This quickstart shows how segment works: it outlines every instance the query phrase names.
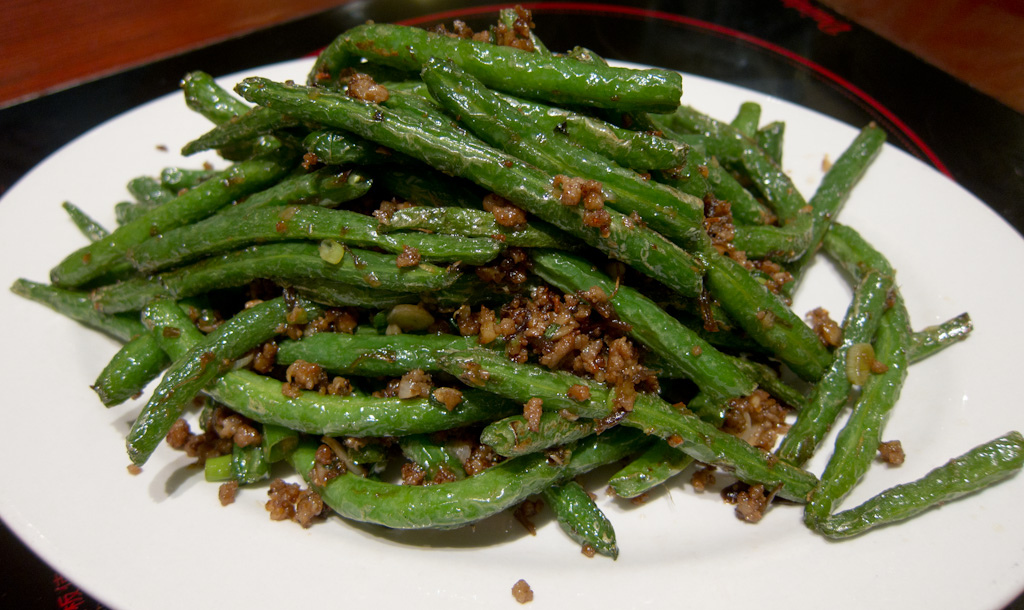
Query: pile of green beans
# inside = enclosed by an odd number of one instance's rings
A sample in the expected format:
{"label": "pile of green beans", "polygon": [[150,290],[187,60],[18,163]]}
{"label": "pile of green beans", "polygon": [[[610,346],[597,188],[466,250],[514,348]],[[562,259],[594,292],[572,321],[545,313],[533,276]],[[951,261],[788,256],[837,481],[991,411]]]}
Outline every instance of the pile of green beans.
{"label": "pile of green beans", "polygon": [[[208,479],[250,485],[268,477],[274,463],[289,463],[339,516],[393,528],[453,528],[478,521],[539,497],[550,506],[564,531],[583,548],[614,558],[620,553],[611,522],[576,478],[615,463],[608,487],[619,497],[637,498],[695,465],[715,466],[741,482],[803,506],[808,528],[830,538],[844,538],[908,517],[1011,476],[1024,464],[1024,438],[1015,431],[968,452],[920,479],[883,492],[858,508],[837,509],[875,459],[888,415],[912,364],[968,336],[969,316],[914,332],[889,262],[851,228],[838,224],[841,207],[886,140],[882,129],[868,124],[828,171],[819,190],[806,200],[780,167],[784,124],[760,124],[760,106],[747,102],[729,123],[680,105],[681,79],[675,72],[611,67],[588,51],[553,54],[531,34],[527,50],[400,26],[370,24],[347,31],[320,54],[305,85],[252,77],[237,84],[238,98],[200,71],[182,81],[187,105],[215,124],[182,151],[217,150],[229,165],[222,170],[170,168],[127,185],[133,200],[116,204],[118,227],[107,230],[69,202],[63,205],[89,242],[52,268],[49,284],[20,279],[11,289],[124,343],[92,387],[111,408],[150,392],[126,439],[128,458],[143,466],[178,420],[198,403],[225,407],[251,421],[262,441],[205,460]],[[494,310],[542,291],[590,303],[631,341],[659,384],[627,399],[622,387],[517,351],[509,337],[459,332],[467,307]],[[794,288],[820,249],[846,270],[854,295],[842,323],[839,345],[827,345],[788,305]],[[773,452],[756,447],[720,428],[731,404],[761,389],[795,410],[795,421]],[[294,387],[289,367],[304,363],[346,378],[349,387],[340,394]],[[853,408],[820,477],[803,468],[849,404]],[[437,388],[405,398],[381,391],[386,383],[414,371],[431,376]],[[732,239],[713,241],[706,213],[729,202]],[[349,86],[356,71],[371,75],[387,94],[367,102]],[[601,201],[566,202],[564,179],[587,180]],[[332,478],[313,477],[322,446],[329,447],[346,472]],[[864,378],[851,379],[849,359],[870,345],[876,365]],[[486,273],[511,261],[519,264],[515,281],[490,283]],[[411,465],[422,474],[423,486],[396,483],[395,470]],[[317,329],[315,322],[340,312],[351,322],[338,330]],[[470,468],[465,447],[493,455],[486,468]],[[493,201],[517,207],[522,219],[504,223]],[[272,366],[250,365],[272,346]],[[559,326],[551,323],[543,337],[559,337]]]}

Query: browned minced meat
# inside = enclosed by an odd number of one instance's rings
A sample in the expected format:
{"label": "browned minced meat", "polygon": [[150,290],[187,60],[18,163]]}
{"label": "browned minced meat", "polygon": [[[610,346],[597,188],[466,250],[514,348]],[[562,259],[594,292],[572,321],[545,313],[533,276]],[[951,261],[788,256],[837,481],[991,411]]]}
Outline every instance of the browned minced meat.
{"label": "browned minced meat", "polygon": [[593,558],[596,554],[596,549],[589,543],[583,543],[581,546],[581,553],[585,556],[589,558]]}
{"label": "browned minced meat", "polygon": [[751,395],[730,400],[727,407],[722,430],[739,437],[754,446],[769,451],[773,449],[779,434],[789,429],[785,419],[789,409],[763,390],[757,389]]}
{"label": "browned minced meat", "polygon": [[310,527],[315,519],[323,514],[325,507],[319,494],[313,490],[301,488],[298,484],[287,482],[281,479],[274,479],[270,484],[266,506],[272,520],[293,520],[305,528]]}
{"label": "browned minced meat", "polygon": [[345,378],[338,376],[330,378],[320,365],[302,360],[297,360],[286,368],[285,381],[282,385],[282,393],[289,398],[299,398],[302,390],[315,391],[325,395],[345,396],[351,394],[352,390],[351,383]]}
{"label": "browned minced meat", "polygon": [[739,491],[733,496],[734,500],[736,513],[739,518],[749,523],[756,523],[761,520],[770,502],[770,497],[765,495],[765,489],[763,485],[758,484],[749,487],[745,490]]}
{"label": "browned minced meat", "polygon": [[591,394],[588,386],[580,384],[573,384],[566,393],[572,399],[578,402],[582,402],[588,400]]}
{"label": "browned minced meat", "polygon": [[482,204],[484,210],[492,213],[498,225],[505,227],[519,227],[523,225],[528,221],[525,212],[506,199],[492,192],[484,197]]}
{"label": "browned minced meat", "polygon": [[260,443],[262,437],[249,420],[220,406],[209,419],[206,430],[199,434],[194,434],[185,420],[180,418],[173,424],[165,439],[172,448],[185,451],[186,455],[197,459],[197,464],[203,464],[209,458],[230,453],[233,443],[243,447]]}
{"label": "browned minced meat", "polygon": [[476,267],[476,276],[483,281],[508,286],[514,288],[527,280],[530,265],[529,258],[522,248],[512,247],[505,250],[492,264]]}
{"label": "browned minced meat", "polygon": [[704,226],[713,246],[722,254],[729,256],[735,252],[733,241],[735,234],[735,228],[731,211],[731,205],[728,201],[717,199],[710,195],[704,200],[705,215]]}
{"label": "browned minced meat", "polygon": [[407,245],[403,245],[403,250],[396,256],[396,266],[400,268],[411,267],[417,266],[421,260],[421,256],[419,250],[413,247]]}
{"label": "browned minced meat", "polygon": [[563,205],[576,207],[582,203],[585,210],[583,217],[584,225],[601,229],[602,235],[607,236],[612,216],[604,208],[604,195],[600,181],[575,177],[570,177],[560,174],[554,177],[552,184],[559,199]]}
{"label": "browned minced meat", "polygon": [[372,215],[380,221],[383,222],[387,222],[395,211],[414,206],[413,204],[408,202],[403,202],[396,200],[386,200],[380,202],[378,209],[373,211]]}
{"label": "browned minced meat", "polygon": [[462,402],[463,396],[461,391],[452,387],[438,387],[432,393],[432,397],[443,405],[448,411],[452,411]]}
{"label": "browned minced meat", "polygon": [[512,595],[521,605],[533,601],[534,597],[534,593],[526,581],[520,578],[512,587]]}
{"label": "browned minced meat", "polygon": [[127,468],[128,472],[132,475],[136,475],[141,474],[142,468],[135,464],[130,464]]}
{"label": "browned minced meat", "polygon": [[553,178],[552,185],[562,205],[575,207],[582,203],[586,210],[598,210],[604,208],[604,194],[602,188],[602,183],[596,180],[571,177],[560,174]]}
{"label": "browned minced meat", "polygon": [[819,306],[806,314],[807,321],[812,329],[817,335],[824,345],[831,347],[838,347],[842,341],[842,331],[840,325],[830,317],[829,311]]}
{"label": "browned minced meat", "polygon": [[415,369],[404,374],[399,381],[397,392],[397,396],[402,399],[419,398],[425,398],[430,396],[433,387],[431,376],[420,369]]}
{"label": "browned minced meat", "polygon": [[426,472],[415,462],[408,461],[402,464],[401,473],[401,481],[402,485],[413,486],[419,486],[424,485],[426,478]]}
{"label": "browned minced meat", "polygon": [[714,474],[716,469],[712,466],[706,466],[694,472],[694,473],[691,477],[691,483],[696,491],[703,492],[716,483],[716,479]]}
{"label": "browned minced meat", "polygon": [[543,400],[537,397],[533,397],[527,401],[524,405],[523,415],[527,422],[529,430],[535,433],[540,431],[539,427],[541,416],[543,413]]}
{"label": "browned minced meat", "polygon": [[497,455],[490,446],[481,444],[475,444],[468,459],[462,464],[468,476],[472,476],[482,472],[500,461],[500,456]]}
{"label": "browned minced meat", "polygon": [[[617,411],[624,412],[631,409],[637,391],[654,391],[658,389],[657,378],[651,370],[640,364],[641,353],[626,335],[631,328],[618,319],[603,290],[591,290],[584,294],[562,295],[549,288],[540,287],[532,289],[529,296],[517,295],[497,312],[482,307],[475,313],[466,305],[456,311],[453,317],[462,335],[478,335],[481,343],[488,343],[498,338],[504,339],[506,355],[515,362],[535,361],[550,369],[567,371],[614,387]],[[585,400],[589,395],[585,386],[573,390],[576,400]]]}
{"label": "browned minced meat", "polygon": [[530,11],[519,5],[515,5],[516,19],[510,29],[503,23],[498,23],[494,30],[494,43],[503,46],[510,46],[525,51],[531,52],[535,50],[530,34],[530,30],[535,27]]}
{"label": "browned minced meat", "polygon": [[224,483],[218,487],[218,497],[222,506],[226,506],[230,504],[234,503],[239,484],[237,481],[232,480]]}
{"label": "browned minced meat", "polygon": [[313,390],[328,382],[328,378],[327,374],[319,364],[302,360],[297,360],[289,365],[285,373],[286,381],[286,385],[290,385],[298,389]]}
{"label": "browned minced meat", "polygon": [[250,367],[255,371],[264,374],[271,372],[276,362],[276,357],[278,350],[278,344],[274,341],[269,341],[261,345],[256,351]]}
{"label": "browned minced meat", "polygon": [[237,414],[232,413],[222,417],[214,417],[212,421],[212,428],[219,438],[230,438],[237,445],[242,448],[261,443],[262,439],[260,434],[257,429],[253,426],[244,418]]}
{"label": "browned minced meat", "polygon": [[540,499],[534,500],[528,499],[523,501],[517,506],[513,512],[514,518],[532,535],[536,536],[536,526],[533,519],[540,511],[544,503]]}
{"label": "browned minced meat", "polygon": [[903,464],[905,460],[905,453],[899,440],[880,442],[878,449],[880,459],[891,466],[898,466]]}
{"label": "browned minced meat", "polygon": [[791,274],[784,269],[778,264],[768,259],[760,260],[752,260],[748,259],[745,252],[736,248],[733,242],[735,235],[735,227],[729,202],[709,196],[705,199],[705,230],[711,239],[713,247],[722,254],[736,261],[749,270],[760,270],[768,279],[765,285],[769,290],[778,294],[782,286],[793,279]]}
{"label": "browned minced meat", "polygon": [[314,466],[310,473],[310,479],[314,485],[322,486],[334,478],[347,472],[347,468],[345,464],[333,450],[326,444],[322,444],[318,446],[314,459]]}
{"label": "browned minced meat", "polygon": [[331,308],[326,310],[322,315],[309,322],[306,326],[304,334],[308,335],[320,332],[334,332],[339,333],[352,334],[357,326],[358,322],[357,316],[353,311],[346,309]]}
{"label": "browned minced meat", "polygon": [[377,104],[385,102],[389,99],[389,91],[383,86],[378,84],[373,78],[366,74],[362,73],[355,73],[348,79],[347,96],[364,101]]}

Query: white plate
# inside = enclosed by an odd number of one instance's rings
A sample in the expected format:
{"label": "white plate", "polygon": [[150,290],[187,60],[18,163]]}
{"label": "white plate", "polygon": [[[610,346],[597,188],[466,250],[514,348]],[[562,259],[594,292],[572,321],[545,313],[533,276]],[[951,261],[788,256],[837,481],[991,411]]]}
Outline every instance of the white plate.
{"label": "white plate", "polygon": [[[121,609],[177,610],[186,598],[206,607],[292,608],[329,603],[440,608],[516,607],[509,589],[520,578],[526,579],[537,595],[532,607],[656,607],[684,602],[690,607],[724,607],[753,600],[761,608],[860,608],[875,602],[936,609],[1000,608],[1024,588],[1024,525],[1018,506],[1024,487],[1023,476],[910,521],[841,543],[828,543],[802,527],[800,507],[777,505],[758,526],[741,523],[715,493],[696,494],[685,480],[676,481],[639,507],[600,495],[599,501],[616,526],[621,552],[618,561],[585,558],[548,518],[532,538],[507,515],[458,532],[393,532],[332,519],[308,529],[267,519],[264,487],[241,490],[235,504],[222,509],[213,486],[178,453],[162,447],[138,477],[127,474],[123,438],[141,402],[105,410],[88,387],[117,346],[114,342],[5,291],[0,297],[7,322],[3,375],[5,394],[0,441],[0,511],[5,522],[46,561],[108,606]],[[1018,272],[1024,265],[1024,244],[1017,233],[966,191],[904,153],[888,146],[845,206],[841,220],[857,228],[893,261],[916,328],[933,324],[969,310],[977,327],[970,340],[914,367],[884,438],[902,440],[908,459],[899,469],[876,466],[844,506],[850,506],[892,484],[914,479],[953,456],[1012,429],[1024,428],[1017,395],[1024,298]],[[3,198],[0,247],[5,287],[21,276],[45,282],[49,268],[84,241],[59,207],[63,200],[72,200],[107,226],[114,226],[112,204],[127,197],[123,186],[130,178],[176,164],[199,165],[202,159],[181,160],[173,151],[209,127],[173,94],[124,114],[78,138],[28,174]],[[715,116],[730,119],[743,100],[761,102],[764,120],[787,121],[785,167],[804,194],[811,194],[822,174],[823,157],[837,158],[857,130],[808,110],[749,91],[696,77],[685,77],[685,101]],[[823,304],[840,318],[850,293],[829,263],[818,263],[798,296],[798,312]],[[276,79],[303,78],[309,63],[301,60],[255,71]]]}

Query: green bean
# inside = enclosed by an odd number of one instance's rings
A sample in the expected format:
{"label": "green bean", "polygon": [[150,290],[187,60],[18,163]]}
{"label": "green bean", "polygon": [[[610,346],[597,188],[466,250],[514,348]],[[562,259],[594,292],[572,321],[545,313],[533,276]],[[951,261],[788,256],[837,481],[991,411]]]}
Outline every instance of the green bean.
{"label": "green bean", "polygon": [[[779,496],[803,503],[818,481],[812,474],[778,460],[766,452],[750,445],[741,439],[723,432],[694,415],[676,410],[657,396],[639,393],[631,410],[622,417],[620,424],[641,429],[648,435],[665,439],[699,461],[729,469],[741,480],[752,483],[761,483],[770,488],[779,488]],[[615,416],[614,396],[605,386],[574,376],[545,370],[535,365],[510,363],[503,355],[481,350],[472,350],[443,357],[442,364],[446,371],[457,376],[465,383],[524,403],[531,398],[541,398],[545,410],[556,410],[572,400],[567,398],[571,386],[581,384],[588,388],[591,396],[586,400],[575,404],[577,410],[597,414],[585,416],[602,417]]]}
{"label": "green bean", "polygon": [[91,296],[98,310],[108,313],[140,309],[153,300],[162,298],[176,300],[205,293],[214,289],[245,285],[255,279],[264,278],[287,284],[292,280],[327,280],[369,288],[379,288],[392,291],[419,292],[436,290],[452,284],[459,275],[459,271],[422,263],[413,267],[401,268],[396,265],[396,257],[365,250],[348,249],[338,263],[330,262],[321,257],[318,245],[298,242],[259,245],[204,259],[191,265],[149,277],[133,279],[99,288]]}
{"label": "green bean", "polygon": [[[509,415],[522,409],[518,405],[499,399],[490,394],[470,389],[463,391],[462,400],[452,412],[432,398],[414,399],[380,398],[357,395],[342,396],[324,395],[314,391],[300,391],[296,397],[285,396],[282,382],[245,370],[232,370],[212,382],[203,392],[236,412],[268,427],[279,426],[295,431],[323,435],[345,435],[361,437],[400,436],[410,434],[435,432]],[[180,359],[203,342],[203,337],[180,308],[167,301],[155,303],[145,311],[157,328],[170,327],[177,332],[156,334],[165,341],[164,348],[173,359]]]}
{"label": "green bean", "polygon": [[97,241],[105,237],[109,234],[108,230],[91,218],[81,209],[70,202],[64,202],[62,206],[76,226],[84,236],[92,242]]}
{"label": "green bean", "polygon": [[298,122],[273,110],[263,107],[253,107],[245,112],[217,125],[201,136],[185,144],[180,151],[183,156],[188,156],[206,150],[222,149],[228,147],[248,144],[260,136],[274,134],[280,130],[298,126]]}
{"label": "green bean", "polygon": [[689,467],[694,461],[692,457],[660,439],[656,440],[650,447],[609,478],[609,486],[616,495],[623,498],[635,498],[649,491]]}
{"label": "green bean", "polygon": [[116,221],[119,226],[132,222],[145,215],[160,205],[153,202],[123,201],[116,204],[114,208]]}
{"label": "green bean", "polygon": [[889,368],[883,373],[872,375],[864,385],[860,396],[849,418],[837,437],[835,449],[826,466],[819,483],[806,505],[804,519],[809,528],[816,529],[833,511],[835,506],[856,484],[866,471],[877,453],[886,420],[899,394],[907,372],[906,348],[909,330],[906,310],[900,299],[883,314],[874,345],[875,358]]}
{"label": "green bean", "polygon": [[636,70],[581,63],[570,58],[525,52],[508,47],[452,38],[411,27],[391,25],[368,24],[353,28],[337,37],[318,57],[308,79],[308,84],[324,83],[336,77],[342,68],[354,66],[364,57],[369,61],[407,70],[419,70],[429,58],[441,58],[453,61],[492,88],[530,98],[546,99],[558,103],[580,104],[634,111],[668,112],[678,107],[682,91],[680,74],[666,70]]}
{"label": "green bean", "polygon": [[481,442],[491,447],[498,454],[507,457],[513,457],[570,443],[595,433],[598,428],[598,422],[587,419],[569,420],[559,413],[545,411],[540,415],[536,431],[532,430],[527,419],[521,415],[513,415],[490,423],[480,433]]}
{"label": "green bean", "polygon": [[535,271],[546,281],[568,293],[585,292],[596,285],[609,297],[609,301],[619,318],[630,325],[629,334],[658,355],[662,361],[669,363],[674,370],[681,371],[714,399],[723,402],[729,399],[750,394],[756,387],[755,382],[731,360],[663,310],[655,303],[636,290],[612,280],[594,268],[589,262],[570,254],[553,250],[534,250],[531,255]]}
{"label": "green bean", "polygon": [[170,362],[166,355],[160,348],[156,338],[148,332],[139,335],[128,342],[118,351],[101,372],[91,387],[97,394],[104,405],[108,407],[114,406],[141,394],[147,384],[156,378],[167,366]]}
{"label": "green bean", "polygon": [[373,167],[373,174],[377,183],[399,198],[419,206],[443,207],[448,206],[475,209],[480,208],[486,192],[467,180],[446,174],[424,165],[418,168],[413,166],[386,166]]}
{"label": "green bean", "polygon": [[206,459],[204,466],[204,478],[209,482],[235,481],[242,485],[254,483],[270,477],[270,465],[261,446],[257,445],[252,445],[245,447],[233,444],[231,453]]}
{"label": "green bean", "polygon": [[742,102],[736,115],[730,124],[735,129],[748,138],[754,137],[757,132],[761,114],[761,106],[754,102]]}
{"label": "green bean", "polygon": [[668,119],[669,127],[681,127],[683,131],[704,135],[708,154],[715,155],[722,161],[740,166],[749,174],[754,184],[781,220],[790,220],[805,212],[806,202],[787,174],[752,140],[730,125],[711,118],[687,106],[680,106]]}
{"label": "green bean", "polygon": [[783,144],[785,128],[785,123],[780,121],[774,121],[758,129],[754,137],[758,145],[775,164],[781,166],[783,157]]}
{"label": "green bean", "polygon": [[315,101],[311,100],[307,89],[274,83],[266,79],[250,78],[240,83],[238,89],[245,99],[277,107],[296,116],[343,128],[422,160],[442,171],[468,178],[556,226],[581,238],[588,243],[662,281],[684,295],[693,296],[700,292],[700,267],[690,256],[661,236],[619,214],[610,212],[611,224],[604,229],[584,225],[584,211],[577,206],[564,206],[555,194],[551,176],[492,148],[451,126],[440,127],[410,114],[359,102],[345,96],[317,92]]}
{"label": "green bean", "polygon": [[149,176],[139,176],[129,181],[127,185],[127,189],[137,202],[144,204],[148,203],[158,205],[163,204],[171,200],[176,196],[175,192],[167,188],[156,178]]}
{"label": "green bean", "polygon": [[539,248],[562,248],[571,247],[571,238],[561,231],[544,222],[532,221],[525,224],[509,227],[499,224],[492,213],[476,209],[449,207],[436,207],[416,206],[397,210],[388,217],[381,220],[380,231],[387,232],[402,230],[427,230],[439,233],[476,237],[493,237],[506,246],[513,246]]}
{"label": "green bean", "polygon": [[451,412],[433,398],[417,398],[407,399],[352,395],[348,396],[323,395],[315,391],[301,391],[297,397],[286,397],[282,391],[282,383],[246,370],[238,370],[225,375],[206,390],[208,394],[242,415],[265,424],[272,424],[311,434],[365,437],[399,436],[420,433],[430,433],[503,417],[522,410],[520,405],[496,398],[490,394],[469,389],[462,390],[462,401]]}
{"label": "green bean", "polygon": [[854,345],[872,343],[894,284],[891,276],[873,270],[868,272],[858,284],[842,325],[843,332],[841,345],[834,352],[832,364],[823,377],[815,386],[806,408],[801,411],[776,452],[779,458],[798,466],[804,464],[811,456],[830,429],[849,398],[853,385],[847,372],[847,355]]}
{"label": "green bean", "polygon": [[274,463],[285,459],[288,453],[293,450],[297,445],[299,437],[295,431],[288,428],[271,424],[262,424],[261,447],[267,462]]}
{"label": "green bean", "polygon": [[424,472],[426,482],[438,482],[464,479],[466,475],[464,468],[452,451],[440,443],[434,442],[427,434],[412,434],[399,438],[399,445],[404,455],[411,461],[417,464]]}
{"label": "green bean", "polygon": [[366,376],[400,376],[411,370],[418,369],[430,372],[438,370],[438,360],[441,355],[478,346],[478,338],[474,336],[401,334],[396,335],[346,334],[338,333],[317,333],[299,340],[282,342],[278,347],[277,360],[279,364],[287,365],[299,360],[317,363],[329,372],[336,374],[356,374]]}
{"label": "green bean", "polygon": [[872,123],[863,129],[849,146],[828,170],[814,195],[810,200],[814,222],[812,229],[810,245],[804,257],[787,268],[795,280],[787,283],[785,287],[786,294],[793,294],[806,267],[810,262],[813,254],[818,248],[834,218],[836,218],[854,186],[861,178],[881,150],[886,138],[886,132]]}
{"label": "green bean", "polygon": [[766,364],[759,362],[736,357],[733,362],[749,376],[756,381],[759,387],[767,391],[776,398],[798,411],[806,409],[809,402],[802,392],[782,379],[778,372]]}
{"label": "green bean", "polygon": [[966,339],[973,330],[973,324],[968,313],[963,313],[945,322],[930,326],[913,333],[910,338],[909,354],[910,362],[915,363],[932,355],[959,341]]}
{"label": "green bean", "polygon": [[400,254],[407,248],[413,248],[424,262],[460,262],[477,266],[493,260],[504,248],[504,244],[494,239],[436,235],[421,233],[386,234],[377,231],[378,220],[366,215],[345,210],[334,210],[307,205],[299,206],[259,208],[243,214],[215,215],[199,223],[176,229],[131,248],[127,255],[140,271],[150,273],[203,257],[251,245],[293,240],[314,241],[329,240],[338,244],[360,248],[377,248],[393,254]]}
{"label": "green bean", "polygon": [[192,188],[216,175],[216,171],[212,169],[208,169],[204,168],[200,169],[176,167],[168,167],[161,170],[160,180],[163,185],[175,193],[180,193],[184,189],[188,189]]}
{"label": "green bean", "polygon": [[980,445],[934,469],[916,481],[899,485],[882,492],[856,507],[835,514],[817,524],[819,531],[828,538],[841,539],[860,535],[873,528],[907,519],[932,508],[944,505],[965,495],[979,491],[1014,475],[1024,466],[1024,439],[1019,432],[1011,432],[984,444]]}
{"label": "green bean", "polygon": [[[439,528],[444,529],[464,526],[497,514],[552,485],[622,458],[634,451],[643,441],[643,435],[627,430],[615,430],[573,447],[567,463],[552,463],[544,454],[536,453],[507,460],[488,468],[477,475],[453,482],[426,486],[397,485],[360,477],[349,473],[332,479],[322,486],[315,486],[326,504],[343,517],[361,522],[375,523],[397,529]],[[312,466],[316,448],[310,443],[299,447],[291,456],[290,461],[296,469],[305,475]]]}
{"label": "green bean", "polygon": [[248,110],[248,106],[217,84],[210,74],[200,71],[193,71],[186,75],[181,83],[187,106],[216,124],[224,123],[237,115],[243,114]]}
{"label": "green bean", "polygon": [[611,197],[605,197],[605,204],[625,214],[636,213],[653,228],[680,244],[707,238],[703,231],[703,201],[658,183],[643,179],[636,172],[621,167],[603,156],[589,152],[569,142],[559,132],[548,133],[538,129],[534,121],[518,112],[517,108],[486,88],[477,80],[450,64],[431,61],[424,68],[421,76],[435,98],[475,134],[489,144],[553,174],[571,175],[600,181]]}
{"label": "green bean", "polygon": [[[317,307],[307,303],[294,307],[281,298],[261,303],[241,312],[221,325],[212,333],[191,347],[183,357],[176,358],[138,417],[133,423],[126,442],[129,456],[134,464],[144,464],[190,400],[206,386],[230,369],[234,360],[275,335],[280,325],[301,306],[305,315],[317,315]],[[152,307],[176,307],[156,304]]]}
{"label": "green bean", "polygon": [[765,206],[728,171],[719,165],[717,160],[713,160],[706,165],[708,172],[708,183],[716,198],[730,202],[730,207],[734,220],[742,225],[767,225],[774,220],[774,214]]}
{"label": "green bean", "polygon": [[261,159],[241,162],[220,173],[216,179],[209,180],[132,222],[123,225],[106,237],[74,252],[68,256],[51,271],[51,282],[64,287],[80,286],[105,274],[130,265],[124,257],[127,249],[157,234],[202,218],[239,197],[260,190],[280,179],[290,168],[290,164],[275,159]]}
{"label": "green bean", "polygon": [[46,306],[60,314],[102,332],[122,342],[128,342],[134,337],[146,333],[146,327],[139,321],[137,313],[128,313],[108,314],[97,311],[92,302],[89,293],[82,291],[70,290],[25,279],[18,279],[11,285],[11,291],[18,295]]}
{"label": "green bean", "polygon": [[303,141],[304,148],[315,155],[318,162],[330,165],[372,165],[382,163],[399,163],[408,162],[405,157],[373,143],[348,133],[329,130],[317,130],[308,134]]}
{"label": "green bean", "polygon": [[589,550],[616,559],[619,552],[613,526],[585,489],[575,480],[545,488],[541,493],[545,502],[553,511],[562,530],[573,540],[580,544],[585,552]]}
{"label": "green bean", "polygon": [[759,284],[739,263],[710,251],[706,258],[705,283],[710,294],[714,296],[730,318],[759,343],[769,348],[800,377],[806,380],[816,380],[821,377],[831,361],[830,354],[815,334],[780,298]]}
{"label": "green bean", "polygon": [[812,233],[813,223],[810,214],[800,214],[792,221],[781,226],[769,225],[735,225],[733,244],[736,249],[745,252],[748,257],[758,259],[767,259],[782,263],[787,263],[799,260],[811,245],[813,237]]}

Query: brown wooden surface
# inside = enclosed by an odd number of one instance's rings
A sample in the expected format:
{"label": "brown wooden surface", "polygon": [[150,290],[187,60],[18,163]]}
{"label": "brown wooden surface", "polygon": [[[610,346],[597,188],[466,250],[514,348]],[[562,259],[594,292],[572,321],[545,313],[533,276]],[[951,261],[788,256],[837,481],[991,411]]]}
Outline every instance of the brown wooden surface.
{"label": "brown wooden surface", "polygon": [[1024,0],[820,0],[825,4],[849,19],[869,29],[1020,112],[1024,112]]}
{"label": "brown wooden surface", "polygon": [[[127,0],[6,0],[0,26],[0,107],[110,73],[342,4],[342,0]],[[1024,0],[824,0],[825,4],[1017,110],[1024,113]]]}

